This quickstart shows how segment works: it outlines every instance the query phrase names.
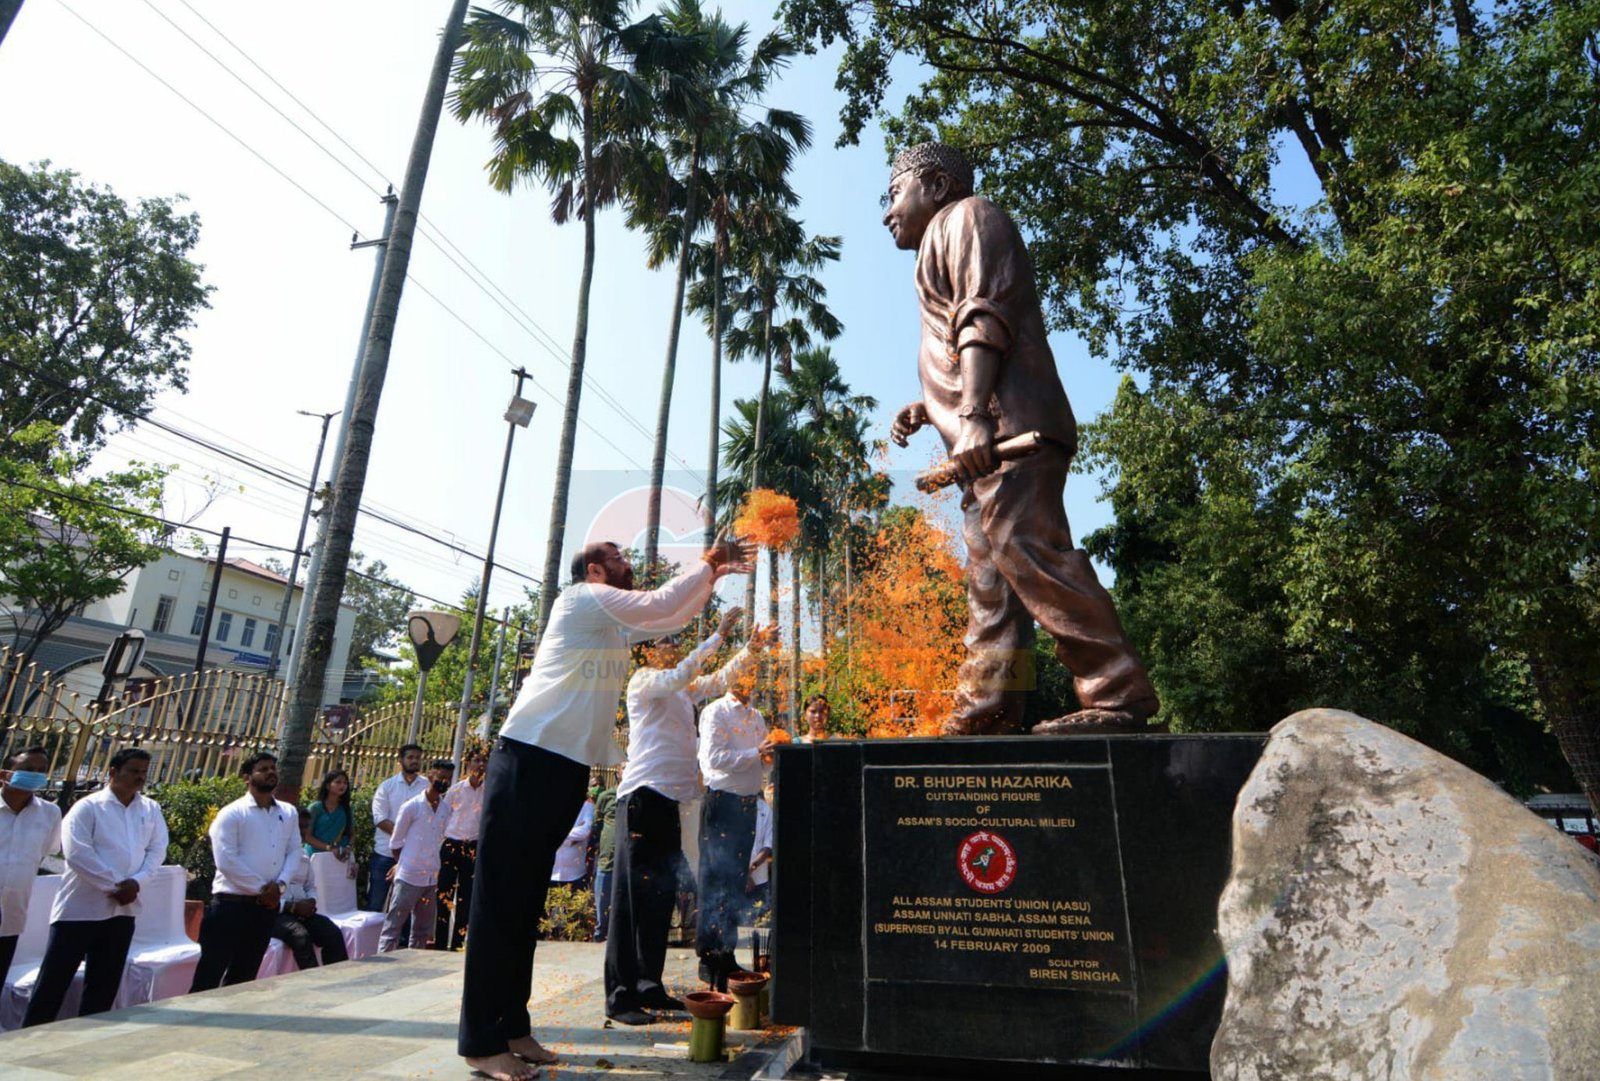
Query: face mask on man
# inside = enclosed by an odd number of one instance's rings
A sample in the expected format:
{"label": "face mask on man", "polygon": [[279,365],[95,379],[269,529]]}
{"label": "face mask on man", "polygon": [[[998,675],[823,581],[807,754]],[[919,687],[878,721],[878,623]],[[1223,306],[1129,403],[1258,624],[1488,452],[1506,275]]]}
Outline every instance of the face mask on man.
{"label": "face mask on man", "polygon": [[436,793],[442,794],[448,791],[451,782],[447,780],[438,779],[431,782],[433,789]]}
{"label": "face mask on man", "polygon": [[11,787],[26,791],[35,792],[42,790],[47,787],[49,778],[45,773],[30,771],[12,771],[11,776],[5,783]]}

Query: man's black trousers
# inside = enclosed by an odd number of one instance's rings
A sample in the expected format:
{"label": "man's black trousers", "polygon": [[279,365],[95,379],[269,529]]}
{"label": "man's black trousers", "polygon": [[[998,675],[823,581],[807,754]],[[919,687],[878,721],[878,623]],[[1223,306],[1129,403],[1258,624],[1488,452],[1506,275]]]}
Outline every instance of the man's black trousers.
{"label": "man's black trousers", "polygon": [[298,968],[303,971],[318,967],[318,960],[315,948],[320,948],[322,952],[321,963],[325,965],[348,961],[348,951],[342,932],[332,920],[319,913],[304,918],[283,911],[276,918],[271,935],[285,943],[295,958]]}
{"label": "man's black trousers", "polygon": [[[446,838],[440,847],[441,865],[437,881],[438,899],[435,936],[433,948],[438,950],[459,949],[463,943],[468,926],[476,857],[476,842]],[[453,915],[455,924],[453,935],[449,926]]]}
{"label": "man's black trousers", "polygon": [[24,1027],[55,1021],[80,962],[86,967],[79,1017],[108,1011],[112,1006],[120,985],[134,930],[135,919],[131,916],[115,916],[103,920],[59,921],[51,924],[46,950],[23,1023]]}
{"label": "man's black trousers", "polygon": [[584,801],[590,767],[549,751],[502,737],[489,759],[479,837],[465,961],[458,1053],[467,1057],[483,1057],[506,1052],[508,1041],[529,1035],[531,1028],[527,1005],[531,994],[533,954],[555,858]]}
{"label": "man's black trousers", "polygon": [[190,989],[191,993],[253,981],[256,977],[266,951],[278,913],[277,909],[263,906],[255,896],[217,894],[208,904],[200,927],[199,944],[202,951]]}
{"label": "man's black trousers", "polygon": [[699,833],[699,913],[695,951],[701,958],[731,967],[733,952],[737,945],[739,915],[743,908],[755,830],[757,796],[746,797],[716,790],[708,790],[703,801]]}
{"label": "man's black trousers", "polygon": [[677,865],[681,855],[678,803],[649,788],[640,788],[618,800],[615,827],[616,845],[613,869],[612,904],[606,947],[605,976],[608,1016],[634,1010],[666,994],[662,980],[671,916],[676,899]]}

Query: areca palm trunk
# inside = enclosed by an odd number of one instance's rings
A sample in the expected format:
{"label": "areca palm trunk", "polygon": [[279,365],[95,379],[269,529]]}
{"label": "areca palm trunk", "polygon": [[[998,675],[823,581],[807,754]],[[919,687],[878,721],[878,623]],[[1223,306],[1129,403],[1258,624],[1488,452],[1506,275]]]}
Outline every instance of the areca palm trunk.
{"label": "areca palm trunk", "polygon": [[[761,485],[761,465],[764,442],[764,419],[769,398],[770,380],[772,368],[772,305],[769,301],[764,316],[764,369],[757,407],[748,491],[752,493]],[[752,573],[746,585],[746,597],[745,610],[753,615],[755,610],[756,590],[756,575]],[[777,584],[776,568],[774,563],[769,589],[776,590]],[[770,607],[772,622],[776,623],[776,602],[774,598]]]}
{"label": "areca palm trunk", "polygon": [[820,654],[824,679],[826,680],[828,671],[827,664],[829,654],[828,619],[829,594],[826,587],[825,572],[825,548],[819,547],[815,555],[813,586],[813,596],[818,608]]}
{"label": "areca palm trunk", "polygon": [[791,725],[798,735],[803,698],[801,684],[802,672],[801,637],[801,552],[797,546],[791,554],[791,569],[792,591],[791,603],[792,619],[792,647],[790,709]]}
{"label": "areca palm trunk", "polygon": [[720,444],[720,386],[722,345],[721,310],[722,290],[720,237],[713,237],[713,275],[712,348],[710,390],[710,428],[705,500],[706,520],[705,545],[708,549],[715,539],[717,514],[716,492],[717,488]]}
{"label": "areca palm trunk", "polygon": [[584,252],[577,302],[576,323],[558,454],[540,599],[537,633],[541,637],[549,618],[560,583],[560,566],[586,353],[589,306],[595,259],[595,203],[593,187],[593,91],[591,87],[583,92],[582,149],[584,176]]}
{"label": "areca palm trunk", "polygon": [[647,517],[645,551],[645,570],[647,574],[653,571],[657,555],[668,431],[675,372],[695,215],[697,187],[695,182],[700,162],[700,135],[697,131],[693,139],[689,178],[673,305],[671,315],[652,459],[650,484],[647,499]]}

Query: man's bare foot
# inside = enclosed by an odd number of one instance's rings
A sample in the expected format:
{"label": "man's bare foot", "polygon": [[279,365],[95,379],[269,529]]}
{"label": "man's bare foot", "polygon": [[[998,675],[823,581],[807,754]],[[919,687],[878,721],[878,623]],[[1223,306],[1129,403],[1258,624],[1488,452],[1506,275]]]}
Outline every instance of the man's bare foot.
{"label": "man's bare foot", "polygon": [[552,1065],[559,1062],[558,1056],[541,1044],[530,1035],[508,1041],[508,1050],[514,1055],[534,1065]]}
{"label": "man's bare foot", "polygon": [[465,1057],[464,1061],[472,1070],[496,1081],[529,1081],[540,1076],[540,1071],[537,1066],[531,1065],[508,1051],[496,1055],[481,1057]]}

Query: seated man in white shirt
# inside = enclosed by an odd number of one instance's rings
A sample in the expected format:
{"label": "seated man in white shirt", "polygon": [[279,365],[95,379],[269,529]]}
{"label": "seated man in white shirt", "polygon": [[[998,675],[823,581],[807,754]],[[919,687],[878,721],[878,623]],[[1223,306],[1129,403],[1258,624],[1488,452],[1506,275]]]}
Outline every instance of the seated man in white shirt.
{"label": "seated man in white shirt", "polygon": [[107,786],[75,802],[62,822],[63,848],[67,870],[51,911],[50,935],[23,1027],[55,1021],[79,964],[84,963],[85,976],[79,1016],[109,1011],[116,997],[140,908],[139,890],[165,860],[169,834],[159,805],[142,794],[151,760],[148,751],[126,747],[112,756]]}
{"label": "seated man in white shirt", "polygon": [[770,906],[770,869],[773,857],[773,844],[774,822],[773,809],[774,787],[770,778],[765,785],[757,807],[756,826],[746,892],[746,917],[752,922]]}
{"label": "seated man in white shirt", "polygon": [[696,941],[700,978],[717,990],[726,990],[726,977],[738,968],[734,956],[754,838],[758,798],[774,745],[763,716],[749,704],[750,687],[748,675],[731,686],[727,694],[706,706],[701,716],[699,762],[706,789],[700,820],[699,908]]}
{"label": "seated man in white shirt", "polygon": [[688,655],[672,640],[657,643],[630,679],[626,699],[630,730],[628,767],[618,790],[613,889],[605,969],[607,1017],[626,1025],[648,1024],[655,1020],[645,1009],[682,1011],[683,1003],[669,995],[662,981],[667,939],[675,899],[681,844],[678,808],[700,792],[695,706],[721,693],[749,668],[766,640],[760,632],[716,673],[702,676],[701,671],[743,614],[736,606],[723,615],[717,629]]}
{"label": "seated man in white shirt", "polygon": [[272,796],[278,784],[277,757],[263,751],[246,758],[240,770],[247,780],[247,794],[220,809],[209,829],[215,867],[212,897],[202,921],[199,938],[202,951],[191,987],[191,993],[255,980],[270,939],[287,883],[295,872],[303,853],[297,808]]}
{"label": "seated man in white shirt", "polygon": [[[341,929],[327,917],[318,913],[314,885],[310,872],[310,856],[305,853],[303,847],[295,868],[287,880],[282,897],[282,909],[274,922],[271,937],[284,941],[294,956],[299,969],[306,970],[318,966],[317,947],[322,950],[322,964],[332,964],[348,960],[348,952]],[[308,808],[301,806],[298,810],[299,828],[303,839],[309,839],[313,812]]]}
{"label": "seated man in white shirt", "polygon": [[566,886],[581,888],[587,876],[588,842],[593,831],[596,809],[593,797],[587,795],[572,826],[558,848],[552,870],[551,887]]}
{"label": "seated man in white shirt", "polygon": [[751,547],[719,538],[696,565],[655,591],[633,591],[633,570],[614,543],[586,544],[572,560],[572,582],[557,596],[533,663],[490,758],[467,947],[458,1050],[468,1067],[499,1081],[521,1081],[538,1075],[537,1065],[556,1062],[556,1057],[533,1037],[527,1006],[531,993],[533,956],[544,906],[539,902],[550,880],[556,854],[583,802],[591,766],[613,766],[623,758],[614,740],[616,705],[629,669],[629,645],[679,630],[704,608],[716,580],[729,573],[748,573],[754,556]]}
{"label": "seated man in white shirt", "polygon": [[451,817],[451,806],[444,797],[449,790],[454,772],[454,763],[446,758],[432,761],[427,777],[429,784],[421,794],[409,800],[399,809],[392,838],[392,845],[397,861],[392,871],[392,889],[378,945],[379,952],[387,953],[397,949],[405,923],[410,920],[410,948],[425,949],[431,944],[434,932],[440,852]]}
{"label": "seated man in white shirt", "polygon": [[44,747],[31,747],[12,754],[0,774],[4,784],[0,784],[0,987],[4,986],[20,935],[28,921],[45,921],[48,913],[28,911],[33,884],[44,859],[61,849],[61,809],[35,795],[47,785],[48,753]]}

